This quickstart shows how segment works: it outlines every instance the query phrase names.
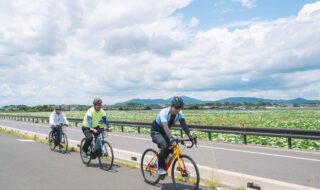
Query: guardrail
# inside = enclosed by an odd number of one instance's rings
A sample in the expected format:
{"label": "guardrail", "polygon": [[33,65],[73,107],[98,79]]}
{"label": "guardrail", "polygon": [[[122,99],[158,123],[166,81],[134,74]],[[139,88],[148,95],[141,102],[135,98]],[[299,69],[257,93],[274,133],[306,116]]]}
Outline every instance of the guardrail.
{"label": "guardrail", "polygon": [[[243,143],[247,144],[247,135],[256,136],[280,137],[287,138],[288,148],[291,149],[292,147],[292,138],[299,139],[303,139],[320,140],[320,131],[316,130],[309,130],[291,129],[269,128],[240,127],[228,126],[216,126],[194,125],[188,125],[191,131],[196,131],[203,132],[208,134],[208,138],[211,142],[212,138],[212,133],[219,133],[230,134],[243,135]],[[30,116],[10,115],[0,114],[0,119],[6,119],[22,121],[26,121],[39,122],[39,121],[48,123],[49,118],[47,117]],[[109,121],[113,125],[121,126],[121,131],[124,132],[124,128],[125,126],[129,127],[133,127],[137,128],[138,133],[141,133],[141,128],[151,128],[151,123],[136,122],[116,121]],[[82,123],[82,119],[72,118],[68,118],[68,122],[73,122],[78,128],[80,123]],[[183,132],[180,126],[176,126],[172,129],[180,131],[180,136],[183,137]]]}

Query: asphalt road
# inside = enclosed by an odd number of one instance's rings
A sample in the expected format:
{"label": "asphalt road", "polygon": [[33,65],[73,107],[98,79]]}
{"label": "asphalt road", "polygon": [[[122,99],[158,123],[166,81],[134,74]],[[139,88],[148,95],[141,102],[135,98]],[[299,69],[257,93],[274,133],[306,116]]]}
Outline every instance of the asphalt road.
{"label": "asphalt road", "polygon": [[[306,186],[320,188],[320,152],[312,152],[293,150],[244,145],[221,143],[203,141],[199,143],[198,147],[190,150],[185,150],[186,153],[196,160],[198,164],[202,165],[240,173],[282,181]],[[151,147],[156,149],[156,147],[151,141],[150,136],[134,134],[113,132],[108,138],[114,148],[126,150],[141,153],[147,148]],[[0,125],[23,129],[40,133],[48,134],[50,130],[48,125],[4,120],[0,120]],[[81,129],[75,127],[71,127],[66,130],[66,132],[69,138],[80,141],[83,137]]]}
{"label": "asphalt road", "polygon": [[101,170],[98,166],[98,161],[96,161],[88,167],[83,164],[78,153],[64,154],[51,151],[47,145],[31,141],[26,141],[15,136],[0,133],[0,189],[5,190],[56,190],[58,189],[83,190],[93,189],[98,190],[109,189],[116,190],[137,189],[160,190],[158,189],[174,190],[170,179],[166,179],[156,186],[149,185],[144,182],[139,169],[132,169],[115,165],[111,171],[107,171]]}

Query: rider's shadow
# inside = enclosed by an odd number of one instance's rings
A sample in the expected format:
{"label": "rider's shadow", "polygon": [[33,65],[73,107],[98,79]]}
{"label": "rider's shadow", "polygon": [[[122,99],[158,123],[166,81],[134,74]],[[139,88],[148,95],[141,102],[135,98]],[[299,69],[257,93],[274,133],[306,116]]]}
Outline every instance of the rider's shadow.
{"label": "rider's shadow", "polygon": [[111,173],[118,173],[119,171],[118,172],[117,168],[121,168],[121,166],[115,163],[113,163],[112,168],[109,170],[101,169],[100,166],[100,164],[98,163],[89,163],[91,164],[87,165],[87,167],[100,168],[100,169]]}
{"label": "rider's shadow", "polygon": [[[161,186],[161,190],[177,190],[172,183],[162,183]],[[179,190],[181,189],[182,190],[193,190],[194,188],[194,186],[192,186],[184,184],[182,185],[183,184],[179,184]],[[198,190],[202,190],[201,186],[200,188],[199,186]]]}

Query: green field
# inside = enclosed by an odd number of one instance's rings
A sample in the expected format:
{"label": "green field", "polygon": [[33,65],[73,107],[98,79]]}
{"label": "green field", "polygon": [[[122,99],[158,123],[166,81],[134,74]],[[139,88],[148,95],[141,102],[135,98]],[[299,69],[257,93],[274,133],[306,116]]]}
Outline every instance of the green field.
{"label": "green field", "polygon": [[[293,110],[286,109],[288,110],[183,110],[188,124],[194,124],[212,125],[221,126],[230,126],[253,127],[280,128],[297,129],[320,130],[320,110],[314,109]],[[151,123],[159,112],[159,110],[148,110],[120,111],[106,110],[109,120],[114,121],[148,122]],[[248,143],[253,144],[266,145],[270,146],[283,147],[287,146],[287,138],[266,137],[248,136]],[[320,150],[320,141],[294,139],[292,142],[294,148],[310,149],[315,150]],[[243,139],[240,135],[212,134],[212,139],[216,141],[220,141],[237,143],[241,143]],[[49,116],[50,112],[22,112],[18,113],[10,113],[13,114],[39,116]],[[83,118],[85,112],[65,112],[68,118]],[[204,139],[208,138],[207,134],[197,133],[200,138]],[[133,130],[131,127],[126,130],[129,132]]]}

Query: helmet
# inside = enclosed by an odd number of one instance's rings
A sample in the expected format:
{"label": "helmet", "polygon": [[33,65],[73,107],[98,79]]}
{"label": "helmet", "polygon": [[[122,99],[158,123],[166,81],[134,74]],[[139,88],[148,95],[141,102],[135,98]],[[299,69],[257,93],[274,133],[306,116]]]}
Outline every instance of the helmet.
{"label": "helmet", "polygon": [[102,104],[102,102],[101,98],[95,98],[93,101],[94,106],[95,105]]}
{"label": "helmet", "polygon": [[55,105],[54,109],[57,110],[62,110],[62,106],[60,105]]}
{"label": "helmet", "polygon": [[180,97],[177,96],[173,97],[171,102],[171,106],[173,106],[177,108],[182,108],[184,105],[183,99]]}

